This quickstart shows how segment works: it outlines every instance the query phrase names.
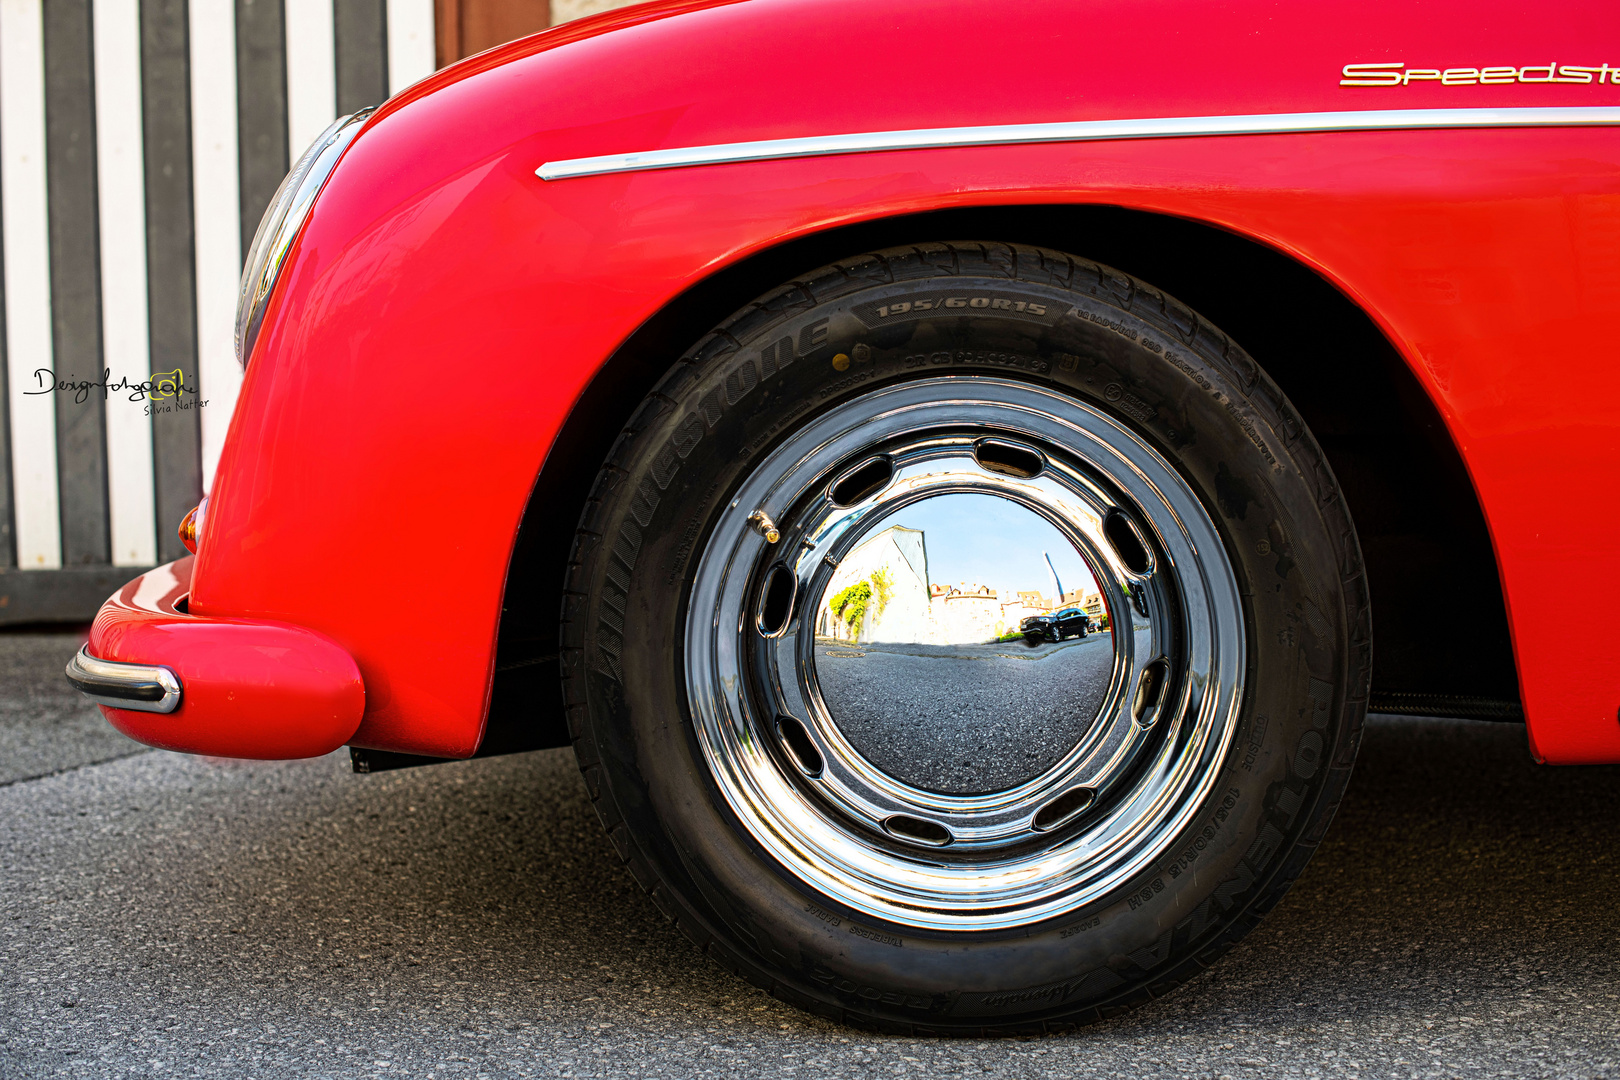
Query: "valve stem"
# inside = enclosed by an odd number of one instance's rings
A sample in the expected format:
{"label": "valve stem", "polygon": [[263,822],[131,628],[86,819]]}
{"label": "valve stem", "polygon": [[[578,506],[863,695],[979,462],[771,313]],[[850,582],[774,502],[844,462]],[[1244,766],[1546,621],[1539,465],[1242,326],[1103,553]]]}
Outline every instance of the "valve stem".
{"label": "valve stem", "polygon": [[769,544],[776,544],[780,539],[780,532],[769,516],[762,510],[756,510],[748,517],[748,522],[755,527]]}

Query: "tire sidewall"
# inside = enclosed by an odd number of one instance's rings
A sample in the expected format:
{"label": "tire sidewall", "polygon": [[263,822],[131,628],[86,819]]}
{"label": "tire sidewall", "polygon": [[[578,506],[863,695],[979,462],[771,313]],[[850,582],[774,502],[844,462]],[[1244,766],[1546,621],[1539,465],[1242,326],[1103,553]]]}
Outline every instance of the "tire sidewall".
{"label": "tire sidewall", "polygon": [[[1282,399],[1242,354],[1211,349],[1212,331],[1141,285],[1098,267],[1093,280],[1029,280],[993,271],[944,274],[930,265],[898,274],[890,257],[885,281],[864,281],[844,268],[829,285],[781,289],[702,342],[656,393],[617,452],[613,482],[601,494],[603,527],[582,559],[591,598],[581,619],[587,725],[607,790],[643,862],[680,911],[753,972],[805,998],[876,1022],[928,1027],[996,1027],[1065,1018],[1129,1002],[1177,979],[1237,938],[1298,871],[1349,771],[1365,678],[1354,638],[1363,598],[1345,595],[1345,527],[1323,512],[1320,453]],[[1241,716],[1205,803],[1152,867],[1108,896],[1037,925],[1004,932],[935,933],[876,919],[817,894],[766,855],[724,803],[693,734],[682,670],[687,596],[708,531],[741,480],[786,434],[847,399],[897,381],[942,375],[1009,377],[1065,392],[1136,430],[1182,473],[1220,530],[1244,599],[1247,667]],[[888,322],[878,311],[960,297],[966,303]]]}

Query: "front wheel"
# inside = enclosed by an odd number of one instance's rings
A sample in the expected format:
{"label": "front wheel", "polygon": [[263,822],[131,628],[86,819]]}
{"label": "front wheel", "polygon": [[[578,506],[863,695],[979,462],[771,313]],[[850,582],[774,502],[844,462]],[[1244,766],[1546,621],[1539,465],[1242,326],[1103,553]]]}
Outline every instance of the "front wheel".
{"label": "front wheel", "polygon": [[[1167,991],[1230,946],[1285,892],[1325,830],[1350,774],[1370,668],[1366,586],[1350,518],[1320,450],[1280,392],[1239,348],[1174,300],[1118,272],[1055,252],[998,244],[953,244],[880,252],[831,267],[763,296],[693,348],[644,403],[617,444],[584,513],[569,573],[563,628],[565,688],[580,766],[615,845],[661,909],[723,964],[784,999],[827,1016],[904,1032],[1046,1031],[1093,1019]],[[1114,646],[1012,655],[994,636],[1020,593],[1040,593],[1052,573],[1102,596]]]}

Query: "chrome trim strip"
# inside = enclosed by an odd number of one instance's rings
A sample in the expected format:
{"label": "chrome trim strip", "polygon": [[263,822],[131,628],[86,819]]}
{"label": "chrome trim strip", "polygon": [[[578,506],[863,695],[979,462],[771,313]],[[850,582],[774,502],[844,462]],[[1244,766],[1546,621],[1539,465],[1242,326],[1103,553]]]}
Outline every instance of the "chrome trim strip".
{"label": "chrome trim strip", "polygon": [[1348,131],[1547,126],[1620,126],[1620,106],[1580,107],[1463,108],[1322,112],[1105,120],[904,130],[754,141],[597,156],[546,162],[535,171],[545,181],[597,175],[703,165],[896,150],[1125,139]]}
{"label": "chrome trim strip", "polygon": [[66,666],[66,677],[78,690],[95,703],[123,709],[166,714],[174,712],[182,703],[182,686],[177,674],[169,666],[136,664],[102,660],[91,655],[85,645]]}

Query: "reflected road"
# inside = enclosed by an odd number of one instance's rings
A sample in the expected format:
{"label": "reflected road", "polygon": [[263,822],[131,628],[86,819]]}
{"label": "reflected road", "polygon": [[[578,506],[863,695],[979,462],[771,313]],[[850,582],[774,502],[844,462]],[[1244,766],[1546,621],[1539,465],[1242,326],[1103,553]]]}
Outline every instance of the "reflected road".
{"label": "reflected road", "polygon": [[1002,790],[1032,778],[1058,761],[1087,732],[1106,691],[1112,665],[1111,637],[1107,633],[1031,648],[1021,641],[961,646],[880,643],[871,645],[816,644],[817,672],[829,710],[847,739],[880,769],[917,787],[953,794]]}

